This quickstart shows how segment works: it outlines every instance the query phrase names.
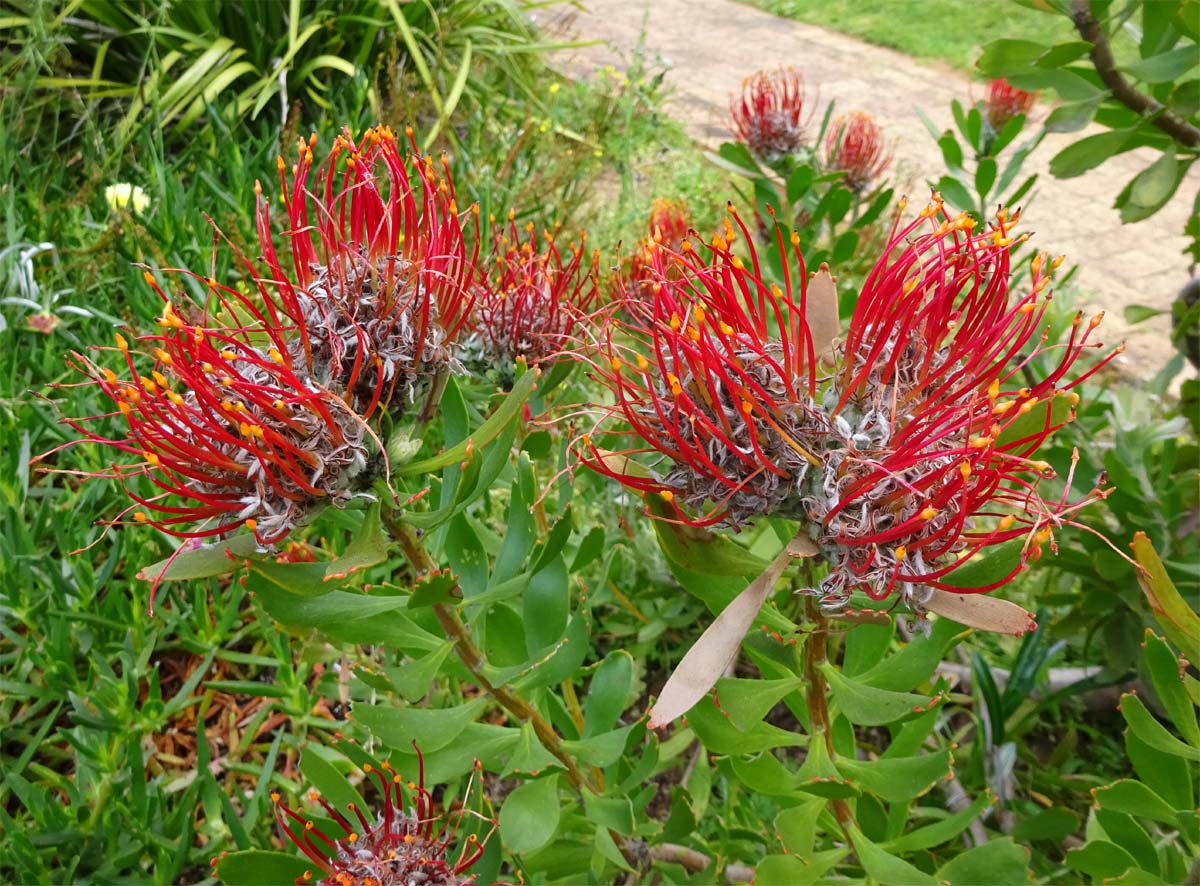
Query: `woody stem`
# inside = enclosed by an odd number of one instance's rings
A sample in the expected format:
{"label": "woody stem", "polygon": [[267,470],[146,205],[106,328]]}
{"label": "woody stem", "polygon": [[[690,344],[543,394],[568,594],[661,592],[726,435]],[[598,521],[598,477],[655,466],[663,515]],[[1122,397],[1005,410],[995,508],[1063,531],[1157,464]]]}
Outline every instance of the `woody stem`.
{"label": "woody stem", "polygon": [[[827,660],[828,621],[823,614],[817,601],[812,597],[806,598],[807,618],[815,626],[804,644],[804,668],[807,685],[807,707],[811,723],[812,741],[825,741],[826,748],[831,759],[836,756],[833,740],[832,727],[827,700],[828,686],[821,668]],[[844,832],[855,824],[854,815],[845,799],[832,799],[830,805]]]}
{"label": "woody stem", "polygon": [[[553,727],[533,705],[507,687],[493,685],[483,673],[486,660],[456,608],[442,603],[432,605],[433,610],[447,637],[453,641],[456,653],[475,681],[503,708],[518,721],[529,723],[543,746],[564,766],[568,780],[576,789],[585,788],[595,794],[601,793],[565,748],[562,739]],[[436,571],[437,565],[426,550],[417,532],[403,521],[396,511],[386,508],[382,512],[383,522],[394,540],[399,543],[410,563],[418,575],[426,575]]]}

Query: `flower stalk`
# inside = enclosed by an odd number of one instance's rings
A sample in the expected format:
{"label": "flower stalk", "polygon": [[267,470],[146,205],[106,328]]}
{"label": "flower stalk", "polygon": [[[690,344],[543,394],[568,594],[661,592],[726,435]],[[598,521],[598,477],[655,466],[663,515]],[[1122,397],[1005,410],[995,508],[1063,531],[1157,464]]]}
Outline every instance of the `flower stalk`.
{"label": "flower stalk", "polygon": [[[586,789],[597,794],[601,791],[566,750],[562,739],[554,728],[533,705],[507,687],[493,685],[484,674],[485,657],[471,635],[469,628],[454,608],[445,604],[434,604],[432,608],[447,637],[454,642],[456,654],[470,673],[473,680],[511,715],[521,722],[528,722],[543,745],[565,768],[567,777],[575,789]],[[393,538],[401,547],[407,559],[418,574],[429,574],[438,568],[414,528],[404,523],[397,512],[384,508],[382,512],[383,523]]]}

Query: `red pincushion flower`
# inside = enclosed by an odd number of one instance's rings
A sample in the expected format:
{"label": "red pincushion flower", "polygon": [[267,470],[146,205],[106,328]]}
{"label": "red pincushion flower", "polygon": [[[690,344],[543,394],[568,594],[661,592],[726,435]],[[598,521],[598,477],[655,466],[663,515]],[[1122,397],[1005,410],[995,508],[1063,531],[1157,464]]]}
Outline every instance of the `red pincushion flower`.
{"label": "red pincushion flower", "polygon": [[835,119],[828,132],[825,141],[826,163],[830,170],[843,172],[845,184],[856,191],[866,190],[872,182],[884,173],[891,163],[892,156],[884,141],[882,128],[866,112],[855,112]]}
{"label": "red pincushion flower", "polygon": [[[350,481],[367,467],[366,424],[337,396],[315,384],[293,358],[285,332],[268,321],[251,299],[212,280],[206,281],[217,304],[227,313],[255,318],[251,327],[230,327],[183,320],[149,271],[144,277],[165,302],[159,333],[137,336],[135,347],[119,334],[115,350],[122,356],[128,378],[77,353],[74,363],[115,406],[114,412],[66,421],[89,441],[101,443],[139,459],[138,463],[112,466],[111,472],[90,475],[121,479],[144,475],[161,492],[147,499],[134,487],[128,493],[144,509],[133,512],[135,522],[148,523],[178,537],[197,538],[224,534],[244,525],[250,528],[265,545],[284,538],[314,506],[343,502],[352,497]],[[123,436],[111,437],[92,429],[97,422],[110,423],[119,416],[126,428]]]}
{"label": "red pincushion flower", "polygon": [[482,345],[482,356],[489,361],[499,359],[509,364],[521,357],[534,364],[550,362],[573,341],[575,328],[591,308],[598,295],[599,251],[595,251],[585,263],[585,236],[581,234],[580,243],[569,245],[567,258],[560,252],[552,232],[542,232],[540,244],[532,223],[526,226],[527,239],[523,240],[510,211],[508,228],[495,231],[490,271],[481,282],[476,309],[475,326]]}
{"label": "red pincushion flower", "polygon": [[807,101],[803,75],[794,68],[781,68],[775,70],[757,72],[743,81],[741,96],[730,96],[730,110],[734,131],[738,139],[754,153],[769,159],[793,153],[805,144],[805,129],[814,111]]}
{"label": "red pincushion flower", "polygon": [[[371,820],[356,805],[341,811],[315,792],[308,796],[322,807],[344,836],[332,838],[299,813],[283,805],[277,792],[271,796],[276,805],[276,818],[285,834],[326,876],[318,882],[323,886],[466,886],[476,881],[467,871],[479,860],[496,821],[460,808],[439,816],[430,791],[425,787],[423,759],[418,748],[418,781],[405,781],[388,763],[363,765],[364,774],[378,782],[381,804]],[[491,826],[484,838],[469,833],[455,853],[453,845],[462,819],[472,814]],[[310,882],[308,873],[295,881],[301,885]]]}
{"label": "red pincushion flower", "polygon": [[[273,243],[267,202],[259,191],[257,215],[260,242],[271,276],[258,284],[264,300],[278,303],[295,328],[294,350],[318,381],[342,389],[360,414],[369,417],[379,403],[390,404],[398,389],[404,400],[415,403],[437,373],[450,369],[453,344],[466,325],[472,307],[478,244],[468,252],[446,158],[439,164],[417,154],[411,128],[407,133],[413,151],[406,159],[391,129],[382,126],[369,129],[357,145],[347,131],[338,137],[311,184],[315,138],[301,143],[299,161],[288,171],[281,157],[279,165],[290,228],[285,234],[292,268],[284,269]],[[478,206],[470,207],[477,231]]]}
{"label": "red pincushion flower", "polygon": [[[289,180],[284,161],[279,160],[290,227],[284,234],[291,265],[285,270],[276,249],[265,199],[257,183],[257,223],[265,271],[232,246],[245,274],[237,289],[177,268],[167,272],[199,279],[207,290],[207,307],[175,306],[149,271],[145,277],[165,304],[160,333],[117,340],[129,379],[76,354],[76,366],[117,406],[114,412],[66,421],[91,440],[140,459],[96,475],[121,479],[144,475],[160,491],[149,498],[133,487],[135,519],[177,536],[195,538],[221,535],[247,525],[264,546],[281,540],[316,508],[364,494],[369,440],[377,440],[368,422],[380,412],[438,390],[436,376],[451,369],[454,345],[471,308],[477,249],[467,250],[447,166],[415,154],[403,157],[391,130],[376,126],[356,146],[347,133],[338,137],[327,159],[313,175],[313,139],[303,143]],[[122,416],[127,428],[123,436],[109,436],[91,428]]]}
{"label": "red pincushion flower", "polygon": [[[831,279],[823,272],[809,280],[795,236],[782,287],[764,280],[753,242],[740,218],[710,245],[655,250],[653,302],[626,301],[627,321],[604,337],[594,368],[616,401],[604,414],[629,424],[631,441],[614,453],[599,449],[594,439],[610,429],[605,418],[584,444],[583,460],[629,487],[670,501],[677,520],[694,525],[734,525],[769,513],[804,520],[831,569],[818,591],[828,603],[843,603],[856,587],[879,599],[898,589],[916,606],[956,568],[984,547],[1024,536],[1018,571],[1083,502],[1042,499],[1038,484],[1054,472],[1035,456],[1039,444],[1063,423],[1049,407],[1057,397],[1076,403],[1072,389],[1098,367],[1072,378],[1069,373],[1099,321],[1076,317],[1068,342],[1048,345],[1039,327],[1047,305],[1048,265],[1044,256],[1034,261],[1030,290],[1013,298],[1009,291],[1013,219],[1001,212],[988,232],[975,233],[969,216],[950,217],[937,199],[903,228],[898,219],[882,256],[862,289],[843,344],[833,345],[837,305]],[[1047,358],[1054,367],[1036,383],[1023,378]],[[657,453],[658,463],[635,467],[628,456]],[[730,245],[738,235],[746,241],[746,259],[735,255]]]}
{"label": "red pincushion flower", "polygon": [[999,131],[1011,119],[1019,114],[1027,114],[1035,104],[1038,96],[1036,92],[1027,92],[1012,86],[1003,78],[990,80],[985,103],[986,116],[993,129]]}

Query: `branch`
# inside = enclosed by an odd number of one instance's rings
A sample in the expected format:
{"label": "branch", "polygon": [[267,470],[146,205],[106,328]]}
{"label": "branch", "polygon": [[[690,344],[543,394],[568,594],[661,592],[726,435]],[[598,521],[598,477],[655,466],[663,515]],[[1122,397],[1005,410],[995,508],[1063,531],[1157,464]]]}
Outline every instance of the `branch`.
{"label": "branch", "polygon": [[1118,69],[1106,36],[1100,24],[1091,15],[1089,0],[1072,0],[1072,20],[1081,37],[1092,45],[1090,57],[1101,80],[1111,91],[1114,97],[1126,107],[1141,115],[1148,117],[1151,123],[1170,136],[1181,145],[1191,148],[1200,148],[1200,129],[1168,110],[1155,99],[1133,87]]}
{"label": "branch", "polygon": [[[667,843],[651,846],[648,851],[652,859],[664,862],[678,864],[692,873],[699,873],[709,867],[712,862],[708,856],[698,851],[676,844]],[[754,878],[754,869],[738,864],[729,864],[725,870],[725,880],[729,883],[751,882]]]}

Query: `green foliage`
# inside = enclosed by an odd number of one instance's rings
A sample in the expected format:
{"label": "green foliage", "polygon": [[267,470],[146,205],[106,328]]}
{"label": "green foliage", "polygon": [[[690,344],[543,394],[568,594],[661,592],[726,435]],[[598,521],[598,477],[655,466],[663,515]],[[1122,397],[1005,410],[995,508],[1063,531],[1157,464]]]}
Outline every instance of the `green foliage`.
{"label": "green foliage", "polygon": [[[985,47],[978,64],[985,76],[1006,78],[1024,90],[1053,90],[1065,103],[1046,120],[1047,131],[1077,132],[1094,120],[1108,131],[1082,137],[1051,159],[1050,170],[1057,177],[1077,176],[1101,165],[1112,156],[1145,146],[1159,152],[1159,157],[1126,184],[1114,201],[1124,223],[1136,222],[1153,216],[1172,198],[1200,153],[1200,102],[1196,102],[1197,86],[1195,59],[1200,51],[1194,3],[1171,4],[1139,0],[1121,4],[1090,4],[1086,16],[1074,19],[1070,3],[1049,3],[1039,8],[1058,21],[1073,21],[1077,32],[1064,42],[1049,44],[1043,39],[995,39]],[[1136,57],[1115,60],[1111,48],[1127,31],[1138,35]],[[1193,238],[1192,261],[1200,261],[1200,239]]]}

